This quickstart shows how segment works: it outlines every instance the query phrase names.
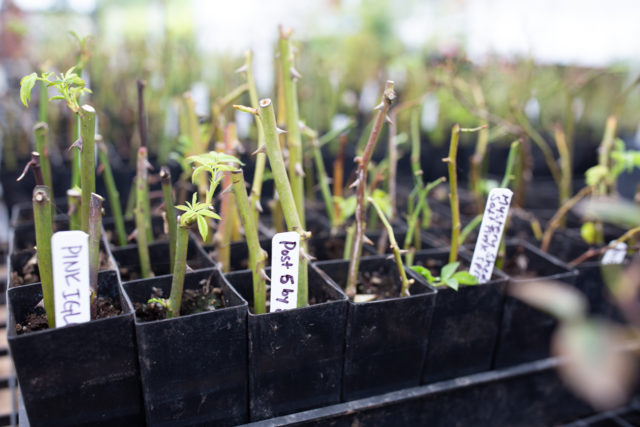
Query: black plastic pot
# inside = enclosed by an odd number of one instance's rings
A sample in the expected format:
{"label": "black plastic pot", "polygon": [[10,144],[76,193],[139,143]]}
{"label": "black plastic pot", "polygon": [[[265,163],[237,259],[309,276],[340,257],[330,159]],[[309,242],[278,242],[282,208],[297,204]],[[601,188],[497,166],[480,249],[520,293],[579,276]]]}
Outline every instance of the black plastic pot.
{"label": "black plastic pot", "polygon": [[372,425],[377,427],[414,426],[444,427],[457,426],[491,427],[504,426],[533,427],[559,425],[593,413],[593,409],[566,388],[556,372],[559,361],[555,359],[546,359],[527,364],[495,371],[486,372],[434,384],[410,388],[358,400],[338,404],[249,424],[256,427],[292,425],[301,426],[367,426]]}
{"label": "black plastic pot", "polygon": [[[22,269],[25,265],[36,253],[35,246],[36,246],[35,229],[33,223],[25,223],[11,228],[9,239],[8,274],[7,287],[11,287],[13,273]],[[103,231],[101,238],[100,247],[100,263],[99,267],[100,271],[116,270],[116,266],[111,254],[106,243],[105,234]],[[57,219],[54,223],[54,232],[59,231],[68,230],[68,221],[65,219]],[[28,284],[38,282],[39,278],[35,280],[23,284]]]}
{"label": "black plastic pot", "polygon": [[[421,383],[426,384],[490,370],[492,365],[493,355],[500,327],[504,292],[508,279],[500,270],[494,270],[492,280],[484,284],[465,286],[461,286],[457,291],[445,286],[438,287],[436,303],[430,328],[428,345]],[[445,250],[418,251],[414,258],[414,264],[433,268],[434,277],[438,275],[442,266],[448,263],[449,252]],[[469,260],[461,256],[460,260],[463,267],[468,268]]]}
{"label": "black plastic pot", "polygon": [[[309,297],[312,304],[306,307],[257,315],[249,312],[249,397],[250,419],[254,421],[335,403],[340,402],[340,386],[342,378],[347,299],[339,290],[325,280],[312,264],[309,269]],[[229,281],[252,306],[253,303],[252,278],[248,270],[225,275]]]}
{"label": "black plastic pot", "polygon": [[[169,319],[145,322],[136,319],[135,324],[147,424],[179,426],[194,425],[233,425],[247,421],[247,346],[246,342],[247,324],[247,304],[228,283],[217,269],[208,269],[186,274],[184,289],[200,289],[202,281],[211,281],[211,285],[221,288],[227,307],[216,310],[191,314]],[[152,294],[152,288],[159,288],[165,297],[170,293],[172,276],[166,276],[124,283],[125,292],[133,303],[146,303]]]}
{"label": "black plastic pot", "polygon": [[[130,246],[114,249],[112,253],[123,281],[124,282],[130,281],[129,276],[134,275],[136,279],[140,277],[140,264],[137,246],[131,244]],[[151,262],[151,268],[155,276],[165,275],[170,274],[169,243],[166,241],[149,243],[149,255]],[[213,267],[214,263],[190,234],[187,252],[187,264],[191,270],[198,270]]]}
{"label": "black plastic pot", "polygon": [[[624,322],[624,318],[619,310],[613,301],[612,297],[603,279],[600,262],[600,257],[594,257],[576,266],[578,273],[575,285],[587,298],[589,303],[589,309],[591,313],[609,318],[620,322]],[[549,247],[548,253],[564,262],[571,262],[587,251],[589,247],[581,238],[578,230],[557,230],[552,238]]]}
{"label": "black plastic pot", "polygon": [[9,309],[8,342],[31,426],[106,425],[141,425],[144,421],[144,415],[134,334],[132,309],[121,291],[116,272],[110,271],[99,273],[99,295],[110,297],[121,302],[122,314],[113,317],[91,321],[87,323],[17,335],[15,322],[22,322],[42,298],[41,284],[35,284],[9,289],[7,294]]}
{"label": "black plastic pot", "polygon": [[[507,367],[548,357],[550,353],[551,336],[557,325],[555,319],[515,298],[507,295],[504,302],[500,333],[496,348],[494,363],[495,368]],[[519,286],[527,285],[543,280],[552,280],[574,285],[577,275],[577,271],[570,268],[560,260],[545,253],[523,240],[512,240],[507,243],[504,270],[510,277],[508,288],[512,289]],[[522,256],[528,264],[528,271],[534,273],[536,277],[520,277],[511,275],[508,269],[509,262],[515,262],[516,256]]]}
{"label": "black plastic pot", "polygon": [[[410,288],[411,296],[394,298],[363,303],[354,303],[349,301],[345,351],[344,375],[342,391],[342,400],[351,400],[402,388],[419,385],[426,350],[431,319],[435,304],[435,291],[417,281]],[[378,271],[382,276],[392,277],[399,296],[401,286],[395,263],[384,256],[362,257],[360,265],[360,273]],[[342,260],[320,262],[315,265],[323,271],[343,290],[346,286],[349,262]],[[413,271],[407,270],[409,276],[415,278]]]}

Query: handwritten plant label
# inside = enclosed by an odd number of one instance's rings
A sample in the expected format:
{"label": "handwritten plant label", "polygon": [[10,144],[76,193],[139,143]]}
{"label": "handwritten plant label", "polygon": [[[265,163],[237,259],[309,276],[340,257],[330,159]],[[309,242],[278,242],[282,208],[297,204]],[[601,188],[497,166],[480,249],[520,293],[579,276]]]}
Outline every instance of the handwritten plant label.
{"label": "handwritten plant label", "polygon": [[[622,264],[626,256],[627,250],[627,246],[625,242],[620,242],[610,249],[605,252],[601,261],[601,265]],[[610,241],[610,245],[614,244],[615,240],[611,242]]]}
{"label": "handwritten plant label", "polygon": [[275,234],[272,240],[272,259],[271,282],[270,305],[270,312],[280,311],[297,307],[298,279],[298,275],[300,248],[300,235],[296,232],[284,232]]}
{"label": "handwritten plant label", "polygon": [[511,199],[513,194],[511,190],[504,188],[495,188],[489,193],[478,237],[474,251],[470,269],[470,273],[477,278],[479,283],[485,283],[489,281],[492,275],[510,204]]}
{"label": "handwritten plant label", "polygon": [[90,291],[88,234],[81,231],[62,231],[53,234],[51,241],[52,250],[54,297],[55,316],[57,326],[64,326],[72,324],[88,322],[90,318]]}

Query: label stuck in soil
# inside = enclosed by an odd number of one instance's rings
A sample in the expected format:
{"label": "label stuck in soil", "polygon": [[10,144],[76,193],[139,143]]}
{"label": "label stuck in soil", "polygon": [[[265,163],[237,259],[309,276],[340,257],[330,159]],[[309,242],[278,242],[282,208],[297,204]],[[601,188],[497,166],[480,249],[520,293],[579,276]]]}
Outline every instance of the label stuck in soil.
{"label": "label stuck in soil", "polygon": [[51,241],[52,251],[53,275],[55,315],[57,326],[64,326],[72,324],[87,322],[90,320],[90,293],[88,234],[81,231],[62,231],[53,234]]}
{"label": "label stuck in soil", "polygon": [[[620,242],[610,249],[605,252],[602,258],[601,263],[602,265],[621,264],[624,260],[626,256],[627,250],[627,246],[625,242]],[[615,243],[615,239],[614,241],[610,242],[610,245]]]}
{"label": "label stuck in soil", "polygon": [[492,275],[511,200],[513,194],[511,190],[504,188],[497,188],[490,191],[482,220],[477,242],[474,251],[470,269],[470,273],[478,279],[479,283],[485,283],[489,281]]}
{"label": "label stuck in soil", "polygon": [[285,232],[275,234],[272,240],[272,259],[270,305],[270,312],[283,311],[281,310],[296,308],[297,304],[298,282],[298,275],[300,248],[300,235],[296,232]]}

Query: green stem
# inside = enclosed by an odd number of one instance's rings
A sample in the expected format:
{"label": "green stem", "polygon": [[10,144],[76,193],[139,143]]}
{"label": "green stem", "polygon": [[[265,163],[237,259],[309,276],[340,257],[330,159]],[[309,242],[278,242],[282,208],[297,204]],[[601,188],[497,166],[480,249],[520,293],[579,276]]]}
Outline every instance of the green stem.
{"label": "green stem", "polygon": [[[266,164],[266,153],[259,151],[256,156],[253,180],[251,188],[250,201],[251,210],[257,223],[259,214],[262,210],[260,202],[262,190],[263,180]],[[252,58],[252,52],[248,51],[245,56],[246,77],[251,106],[258,111],[259,108],[259,100],[253,75]],[[258,149],[264,146],[265,142],[263,123],[259,120],[255,121],[258,134]]]}
{"label": "green stem", "polygon": [[479,214],[472,219],[462,230],[459,237],[459,245],[462,246],[465,242],[469,236],[481,223],[483,218],[483,214]]}
{"label": "green stem", "polygon": [[414,181],[414,185],[418,188],[422,188],[424,184],[422,178],[423,171],[422,171],[420,163],[421,155],[421,144],[420,137],[419,116],[420,112],[419,109],[414,109],[411,113],[410,119],[411,141],[411,167]]}
{"label": "green stem", "polygon": [[45,186],[35,186],[33,193],[33,203],[34,219],[36,234],[36,239],[38,266],[41,283],[45,309],[49,328],[55,328],[55,317],[53,285],[51,238],[53,233],[52,228],[53,228],[51,212],[52,212],[52,205],[49,193],[49,189]]}
{"label": "green stem", "polygon": [[357,172],[357,180],[355,221],[356,227],[350,261],[346,290],[347,295],[352,298],[357,294],[357,280],[360,260],[366,227],[366,201],[365,194],[367,182],[367,170],[381,130],[391,104],[396,97],[393,87],[394,83],[391,80],[386,82],[381,104],[377,107],[378,113],[373,126],[363,154],[359,160]]}
{"label": "green stem", "polygon": [[134,210],[136,205],[136,183],[135,178],[130,187],[126,205],[125,210],[125,218],[133,218],[134,214]]}
{"label": "green stem", "polygon": [[527,134],[538,147],[542,151],[545,161],[556,184],[559,185],[561,178],[560,170],[554,159],[552,151],[542,135],[531,126],[530,122],[522,112],[516,112],[515,115],[517,120]]}
{"label": "green stem", "polygon": [[369,197],[368,200],[374,207],[378,214],[388,234],[390,244],[393,252],[396,265],[401,278],[401,296],[408,296],[410,283],[406,275],[402,261],[401,252],[394,235],[393,228],[380,208],[373,198]]}
{"label": "green stem", "polygon": [[511,143],[504,175],[500,185],[501,188],[506,188],[509,186],[511,181],[515,179],[514,172],[515,167],[519,162],[517,161],[519,153],[520,145],[520,139]]}
{"label": "green stem", "polygon": [[449,263],[456,262],[458,255],[459,236],[461,227],[460,220],[459,201],[457,183],[456,159],[460,132],[460,128],[459,124],[455,124],[452,129],[450,143],[448,158],[444,159],[448,164],[448,168],[450,191],[449,195],[452,221],[450,245]]}
{"label": "green stem", "polygon": [[[175,254],[175,258],[173,268],[173,273],[170,296],[167,302],[168,306],[167,318],[178,317],[180,314],[180,310],[185,278],[187,254],[190,224],[180,224],[177,228],[177,234]],[[177,221],[181,221],[179,217]]]}
{"label": "green stem", "polygon": [[[39,122],[34,127],[34,133],[36,150],[40,156],[40,165],[42,173],[44,185],[46,185],[49,189],[53,189],[48,144],[47,145],[48,125],[43,122]],[[53,190],[51,190],[52,194],[53,196]]]}
{"label": "green stem", "polygon": [[[71,151],[72,158],[71,161],[72,170],[71,171],[71,187],[81,187],[81,172],[80,168],[81,164],[81,153],[75,149]],[[80,136],[81,119],[78,115],[74,115],[73,118],[72,128],[73,136],[73,140],[76,141]]]}
{"label": "green stem", "polygon": [[[410,250],[411,240],[415,238],[415,234],[419,229],[418,225],[420,213],[427,202],[427,198],[430,191],[438,185],[446,180],[446,177],[441,177],[428,184],[421,190],[417,192],[418,201],[415,207],[411,210],[411,214],[407,221],[408,226],[403,248],[406,250]],[[411,265],[413,262],[409,262],[409,258],[407,255],[407,265]]]}
{"label": "green stem", "polygon": [[343,259],[348,260],[350,259],[351,254],[353,246],[353,243],[355,231],[355,224],[350,225],[352,226],[347,227],[345,239],[345,243],[343,255]]}
{"label": "green stem", "polygon": [[[603,139],[599,148],[599,159],[598,164],[603,167],[608,171],[610,171],[611,167],[610,153],[614,145],[617,128],[617,118],[614,116],[609,116],[606,123]],[[602,188],[599,188],[599,193],[603,195],[607,193],[609,189],[607,185],[601,185]]]}
{"label": "green stem", "polygon": [[102,142],[102,138],[98,135],[98,154],[100,163],[102,166],[102,175],[105,185],[114,222],[117,241],[119,246],[123,246],[127,244],[127,238],[121,204],[120,203],[120,196],[116,186],[112,171],[110,166],[108,152],[106,145]]}
{"label": "green stem", "polygon": [[[137,80],[138,106],[138,123],[141,147],[143,147],[148,150],[148,141],[147,122],[144,98],[144,89],[146,85],[146,81],[142,80]],[[145,225],[144,230],[146,234],[147,240],[149,243],[153,242],[153,232],[150,219],[150,203],[149,196],[148,183],[145,179],[145,185],[142,203],[144,203],[146,212],[149,217],[149,221]],[[137,205],[141,202],[138,198]],[[143,230],[138,230],[138,233],[142,232]]]}
{"label": "green stem", "polygon": [[266,312],[266,276],[264,269],[266,262],[266,254],[260,245],[258,236],[257,223],[255,216],[251,214],[251,209],[246,192],[244,178],[242,170],[238,170],[231,173],[232,187],[236,202],[239,214],[244,230],[249,252],[249,267],[252,272],[254,303],[254,313],[261,314]]}
{"label": "green stem", "polygon": [[81,224],[80,212],[81,210],[81,193],[78,188],[76,188],[67,190],[68,215],[69,217],[69,230],[80,230]]}
{"label": "green stem", "polygon": [[96,312],[97,307],[98,283],[99,257],[99,250],[101,237],[102,219],[102,206],[103,198],[97,194],[93,193],[90,200],[89,237],[89,280],[91,292],[92,311]]}
{"label": "green stem", "polygon": [[[280,198],[280,202],[287,226],[290,231],[296,231],[306,238],[306,233],[300,219],[284,162],[279,142],[278,133],[273,105],[270,99],[264,99],[260,101],[260,111],[259,116],[263,121],[264,130],[267,153],[274,178],[275,186],[278,192]],[[299,274],[298,307],[305,307],[308,303],[308,292],[307,261],[302,255],[306,248],[306,244],[303,240],[300,262]]]}
{"label": "green stem", "polygon": [[39,122],[46,124],[48,123],[48,98],[47,85],[42,82],[41,81],[40,88],[39,111]]}
{"label": "green stem", "polygon": [[138,150],[137,165],[136,188],[136,201],[135,218],[137,234],[137,242],[140,266],[142,278],[146,278],[151,277],[151,271],[147,235],[146,230],[147,224],[150,220],[149,213],[144,202],[146,196],[148,198],[148,184],[147,180],[148,176],[147,147],[140,147]]}
{"label": "green stem", "polygon": [[559,186],[559,206],[565,203],[571,196],[571,189],[572,174],[571,157],[568,144],[563,130],[560,125],[556,125],[554,131],[555,140],[559,155],[561,176]]}
{"label": "green stem", "polygon": [[160,173],[166,218],[169,235],[170,268],[172,273],[173,272],[177,234],[177,221],[172,189],[170,169],[165,166],[161,168]]}
{"label": "green stem", "polygon": [[95,121],[96,113],[94,108],[89,105],[83,105],[81,108],[81,130],[82,148],[81,153],[82,157],[81,166],[81,189],[82,193],[81,214],[81,230],[88,234],[89,230],[89,222],[90,214],[91,194],[95,192]]}
{"label": "green stem", "polygon": [[312,141],[312,148],[318,182],[319,182],[321,192],[325,207],[332,229],[333,229],[337,226],[336,222],[332,196],[329,181],[321,151],[317,135],[317,132],[307,128]]}
{"label": "green stem", "polygon": [[289,37],[291,35],[280,30],[280,38],[279,43],[281,68],[286,111],[287,135],[287,143],[289,151],[289,176],[296,207],[302,228],[304,230],[305,223],[304,200],[304,184],[303,179],[304,173],[302,161],[302,146],[299,122],[299,112],[296,88],[296,81],[299,77],[294,67]]}

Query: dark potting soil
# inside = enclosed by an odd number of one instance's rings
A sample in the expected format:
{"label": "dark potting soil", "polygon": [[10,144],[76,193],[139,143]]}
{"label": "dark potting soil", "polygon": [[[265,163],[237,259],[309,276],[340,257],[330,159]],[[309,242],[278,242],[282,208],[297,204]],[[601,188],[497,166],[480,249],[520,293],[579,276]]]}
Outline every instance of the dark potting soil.
{"label": "dark potting soil", "polygon": [[[217,287],[210,287],[208,278],[201,281],[201,286],[198,290],[190,289],[184,289],[183,294],[180,311],[181,315],[186,315],[209,311],[226,307],[226,302],[221,288]],[[167,311],[165,306],[157,302],[147,303],[139,303],[135,302],[133,304],[137,319],[142,322],[158,320],[162,320],[167,318]],[[150,298],[163,298],[161,289],[153,288],[153,292]]]}
{"label": "dark potting soil", "polygon": [[[10,285],[12,287],[35,283],[40,281],[37,259],[37,253],[35,253],[22,267],[11,272]],[[109,256],[105,252],[101,251],[99,253],[99,271],[107,270],[111,268],[111,264]]]}
{"label": "dark potting soil", "polygon": [[[31,332],[48,329],[47,317],[44,309],[42,306],[38,306],[21,322],[16,324],[16,331],[18,335],[25,334]],[[112,317],[121,314],[122,312],[120,301],[116,299],[102,297],[98,297],[97,304],[97,314],[92,312],[92,320]]]}
{"label": "dark potting soil", "polygon": [[[341,259],[343,258],[344,252],[345,242],[344,238],[330,237],[322,242],[324,254],[324,259],[328,260]],[[310,246],[310,252],[311,256],[316,256],[313,246]]]}
{"label": "dark potting soil", "polygon": [[523,247],[518,247],[512,257],[505,259],[502,271],[513,278],[524,279],[536,278],[538,276],[536,272],[528,269],[530,262]]}
{"label": "dark potting soil", "polygon": [[392,276],[383,273],[383,271],[378,270],[374,271],[368,271],[360,272],[358,276],[357,290],[357,294],[375,295],[375,298],[371,301],[395,298],[400,296]]}

